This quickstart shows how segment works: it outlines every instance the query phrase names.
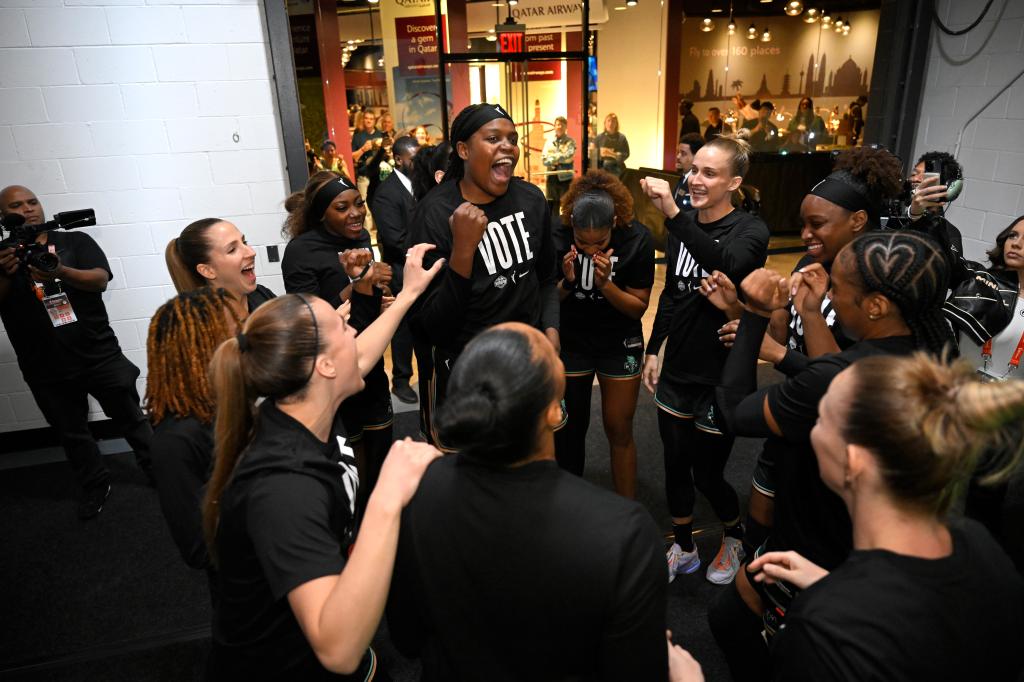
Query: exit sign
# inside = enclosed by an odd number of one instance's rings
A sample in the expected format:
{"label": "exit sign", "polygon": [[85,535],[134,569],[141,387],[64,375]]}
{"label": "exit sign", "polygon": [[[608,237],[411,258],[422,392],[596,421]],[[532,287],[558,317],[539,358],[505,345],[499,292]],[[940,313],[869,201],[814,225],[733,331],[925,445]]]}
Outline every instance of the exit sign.
{"label": "exit sign", "polygon": [[524,51],[524,41],[525,35],[521,32],[504,32],[497,35],[498,40],[499,52],[506,53],[515,53]]}

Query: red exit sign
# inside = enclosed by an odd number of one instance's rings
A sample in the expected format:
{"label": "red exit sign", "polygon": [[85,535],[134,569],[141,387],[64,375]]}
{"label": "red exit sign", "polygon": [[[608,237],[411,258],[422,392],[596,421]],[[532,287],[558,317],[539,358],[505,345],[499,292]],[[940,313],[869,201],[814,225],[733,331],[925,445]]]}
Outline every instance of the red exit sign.
{"label": "red exit sign", "polygon": [[524,52],[524,40],[525,34],[521,32],[502,32],[497,35],[498,40],[499,52],[506,53],[513,53]]}

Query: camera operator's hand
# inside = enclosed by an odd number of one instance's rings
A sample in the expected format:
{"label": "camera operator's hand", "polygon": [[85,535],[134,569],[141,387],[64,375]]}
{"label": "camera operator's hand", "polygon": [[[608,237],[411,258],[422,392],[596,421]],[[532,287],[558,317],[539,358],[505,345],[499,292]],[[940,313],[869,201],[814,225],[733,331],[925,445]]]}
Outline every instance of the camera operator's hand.
{"label": "camera operator's hand", "polygon": [[944,207],[945,203],[947,186],[938,184],[940,179],[934,176],[929,176],[923,178],[916,188],[911,191],[912,197],[909,213],[912,219],[920,218],[927,212]]}
{"label": "camera operator's hand", "polygon": [[11,247],[9,248],[0,249],[0,274],[9,277],[13,276],[17,272],[19,265],[18,259],[15,254],[16,252],[15,248]]}
{"label": "camera operator's hand", "polygon": [[47,271],[42,270],[32,265],[28,265],[28,270],[33,280],[43,283],[47,283],[52,282],[56,279],[62,279],[62,274],[63,266],[58,263],[57,267],[53,270]]}

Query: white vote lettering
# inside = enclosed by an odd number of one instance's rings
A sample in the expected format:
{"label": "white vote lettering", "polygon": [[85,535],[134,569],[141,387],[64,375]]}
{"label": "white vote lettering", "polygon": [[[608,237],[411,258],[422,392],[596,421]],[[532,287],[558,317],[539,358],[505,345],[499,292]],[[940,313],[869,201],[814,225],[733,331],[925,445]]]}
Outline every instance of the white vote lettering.
{"label": "white vote lettering", "polygon": [[506,271],[515,265],[527,263],[534,258],[529,242],[529,235],[524,225],[525,213],[520,212],[489,222],[478,246],[485,267],[489,275],[496,275],[499,269]]}

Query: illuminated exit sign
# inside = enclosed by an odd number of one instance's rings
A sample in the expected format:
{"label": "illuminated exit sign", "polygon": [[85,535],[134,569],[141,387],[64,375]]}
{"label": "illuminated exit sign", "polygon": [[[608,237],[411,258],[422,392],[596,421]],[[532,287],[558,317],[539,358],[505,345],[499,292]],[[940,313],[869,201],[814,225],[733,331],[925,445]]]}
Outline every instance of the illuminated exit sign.
{"label": "illuminated exit sign", "polygon": [[502,53],[519,53],[525,51],[525,25],[512,23],[504,23],[496,26],[495,29],[498,47],[498,51]]}

